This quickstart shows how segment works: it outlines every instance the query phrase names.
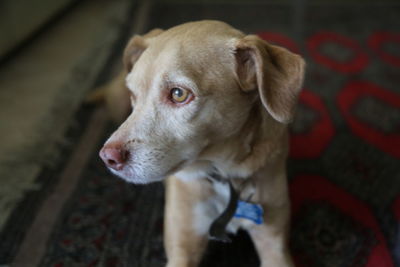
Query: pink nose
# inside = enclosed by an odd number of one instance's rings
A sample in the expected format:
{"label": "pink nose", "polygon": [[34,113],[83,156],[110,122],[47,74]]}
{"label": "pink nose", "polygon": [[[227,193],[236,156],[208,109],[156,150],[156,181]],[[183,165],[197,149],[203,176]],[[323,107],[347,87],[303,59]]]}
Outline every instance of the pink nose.
{"label": "pink nose", "polygon": [[114,143],[110,143],[110,144],[105,145],[100,151],[99,155],[106,165],[108,167],[118,171],[123,169],[127,161],[130,153],[119,144]]}

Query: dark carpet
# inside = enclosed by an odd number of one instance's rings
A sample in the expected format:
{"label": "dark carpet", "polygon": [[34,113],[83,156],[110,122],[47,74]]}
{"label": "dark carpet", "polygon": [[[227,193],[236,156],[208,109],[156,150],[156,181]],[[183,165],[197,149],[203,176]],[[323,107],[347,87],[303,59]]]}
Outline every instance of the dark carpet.
{"label": "dark carpet", "polygon": [[[185,21],[208,18],[221,19],[247,32],[257,33],[264,38],[302,54],[308,63],[306,80],[295,121],[292,126],[291,151],[288,167],[292,205],[292,220],[291,247],[297,266],[320,267],[354,267],[358,266],[379,267],[400,266],[400,87],[400,6],[370,5],[314,5],[300,10],[284,5],[228,5],[160,5],[154,6],[151,17],[151,26],[165,28]],[[126,183],[110,175],[98,158],[97,151],[93,151],[93,156],[74,192],[66,203],[54,228],[40,266],[164,266],[165,258],[162,243],[163,206],[163,187],[161,183],[144,186],[137,186]],[[211,242],[201,266],[258,266],[259,262],[247,234],[241,231],[231,244]]]}

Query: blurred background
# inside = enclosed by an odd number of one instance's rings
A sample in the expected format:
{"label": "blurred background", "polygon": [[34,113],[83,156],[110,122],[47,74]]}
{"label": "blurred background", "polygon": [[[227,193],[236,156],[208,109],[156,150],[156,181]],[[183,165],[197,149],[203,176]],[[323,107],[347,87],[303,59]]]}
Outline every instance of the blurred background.
{"label": "blurred background", "polygon": [[[117,126],[108,119],[107,111],[99,105],[85,103],[86,94],[112,79],[121,68],[121,55],[127,40],[134,34],[142,34],[155,27],[165,29],[184,22],[205,19],[222,20],[247,33],[257,34],[266,40],[300,54],[307,60],[307,74],[295,121],[291,126],[291,149],[288,167],[292,204],[292,233],[290,243],[297,266],[362,266],[375,267],[400,266],[400,2],[395,0],[373,1],[369,0],[154,0],[2,0],[0,6],[0,266],[164,266],[166,261],[162,244],[163,185],[157,184],[141,187],[127,184],[108,174],[96,153],[106,138]],[[201,266],[258,266],[258,259],[247,235],[241,231],[232,244],[211,243]]]}

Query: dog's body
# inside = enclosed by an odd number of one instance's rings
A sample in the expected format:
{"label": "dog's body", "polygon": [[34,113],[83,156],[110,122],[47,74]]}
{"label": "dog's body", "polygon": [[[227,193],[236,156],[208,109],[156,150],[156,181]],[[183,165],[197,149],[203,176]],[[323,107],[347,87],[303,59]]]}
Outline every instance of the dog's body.
{"label": "dog's body", "polygon": [[247,36],[224,23],[215,21],[201,21],[181,25],[165,31],[155,30],[144,36],[134,36],[125,50],[124,61],[127,72],[126,84],[132,94],[133,112],[105,144],[100,154],[112,172],[128,181],[136,183],[146,183],[166,178],[165,244],[169,267],[197,266],[207,243],[210,225],[223,211],[228,204],[230,195],[228,183],[207,180],[215,173],[223,180],[230,180],[240,194],[240,198],[261,205],[264,211],[263,224],[257,224],[245,218],[232,218],[226,230],[234,232],[239,228],[247,229],[255,244],[263,267],[270,266],[293,266],[286,242],[289,223],[289,204],[285,166],[288,148],[287,133],[287,124],[291,119],[304,74],[304,63],[302,59],[286,50],[269,44],[252,35]]}

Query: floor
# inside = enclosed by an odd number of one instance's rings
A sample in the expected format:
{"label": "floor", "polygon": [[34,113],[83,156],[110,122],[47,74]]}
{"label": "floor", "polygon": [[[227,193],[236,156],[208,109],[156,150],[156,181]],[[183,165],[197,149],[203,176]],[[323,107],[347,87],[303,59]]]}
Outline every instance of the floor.
{"label": "floor", "polygon": [[45,165],[53,164],[55,159],[59,154],[60,148],[69,142],[64,138],[66,129],[71,123],[72,116],[81,104],[89,89],[93,87],[99,73],[108,59],[111,48],[120,37],[122,25],[130,12],[132,4],[125,0],[117,1],[86,1],[75,7],[53,24],[49,26],[29,43],[0,66],[0,134],[1,145],[0,158],[0,174],[2,186],[0,188],[0,230],[7,219],[9,214],[27,191],[36,190],[35,178]]}

